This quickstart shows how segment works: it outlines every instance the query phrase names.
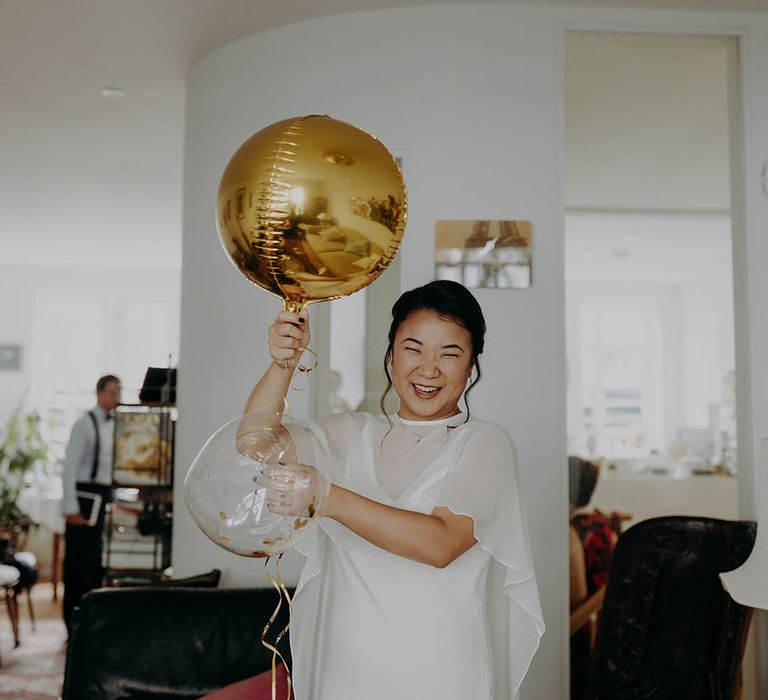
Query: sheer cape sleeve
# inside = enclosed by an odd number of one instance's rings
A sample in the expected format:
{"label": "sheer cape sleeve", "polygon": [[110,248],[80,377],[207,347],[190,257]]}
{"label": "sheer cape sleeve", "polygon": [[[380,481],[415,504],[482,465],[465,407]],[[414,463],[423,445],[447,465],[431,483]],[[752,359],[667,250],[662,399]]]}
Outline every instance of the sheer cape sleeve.
{"label": "sheer cape sleeve", "polygon": [[328,476],[338,476],[339,470],[345,464],[352,439],[354,424],[354,415],[347,413],[338,413],[326,416],[319,420],[314,421],[299,419],[292,419],[286,426],[294,441],[296,448],[299,462],[305,464],[314,466]]}
{"label": "sheer cape sleeve", "polygon": [[[298,420],[292,421],[287,427],[294,441],[299,462],[313,466],[330,479],[335,485],[349,488],[361,494],[361,489],[350,483],[349,470],[359,468],[359,464],[350,464],[350,455],[353,449],[353,443],[367,433],[377,421],[369,414],[359,412],[332,414],[314,421]],[[328,518],[319,518],[319,527],[336,545],[346,550],[378,556],[387,555],[386,551],[372,544],[340,523]],[[306,556],[311,556],[306,545],[296,549]],[[376,494],[363,494],[376,499]]]}
{"label": "sheer cape sleeve", "polygon": [[477,543],[495,559],[496,570],[489,580],[489,613],[494,627],[491,631],[493,640],[497,698],[515,698],[545,629],[529,544],[526,519],[519,487],[517,455],[512,439],[504,429],[493,423],[473,421],[452,467],[443,479],[434,484],[425,494],[433,506],[446,506],[455,514],[471,517],[474,522],[474,532]]}

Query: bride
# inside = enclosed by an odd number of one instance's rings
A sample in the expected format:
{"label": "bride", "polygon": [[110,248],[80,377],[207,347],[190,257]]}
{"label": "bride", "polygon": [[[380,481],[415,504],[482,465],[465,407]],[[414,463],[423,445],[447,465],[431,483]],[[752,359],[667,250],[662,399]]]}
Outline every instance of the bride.
{"label": "bride", "polygon": [[[389,383],[382,401],[382,415],[343,413],[289,426],[296,449],[289,462],[266,468],[259,479],[273,513],[301,516],[316,507],[321,524],[296,547],[306,558],[293,603],[291,637],[296,700],[507,700],[516,695],[544,630],[517,474],[517,458],[511,437],[501,426],[471,416],[466,396],[481,376],[479,359],[484,347],[485,323],[480,305],[468,290],[456,282],[436,281],[404,293],[394,305],[383,366]],[[294,368],[309,340],[308,315],[282,311],[269,329],[271,364],[250,395],[244,413],[281,412]],[[396,415],[384,414],[384,397],[393,387],[400,401]]]}

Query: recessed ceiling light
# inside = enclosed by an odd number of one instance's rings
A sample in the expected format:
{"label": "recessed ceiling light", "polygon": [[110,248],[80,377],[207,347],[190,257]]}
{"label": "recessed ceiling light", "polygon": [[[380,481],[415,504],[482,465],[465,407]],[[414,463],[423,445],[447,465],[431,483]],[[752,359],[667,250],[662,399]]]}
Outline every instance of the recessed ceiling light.
{"label": "recessed ceiling light", "polygon": [[101,95],[106,98],[121,98],[125,96],[125,92],[122,88],[116,87],[105,87],[101,89]]}

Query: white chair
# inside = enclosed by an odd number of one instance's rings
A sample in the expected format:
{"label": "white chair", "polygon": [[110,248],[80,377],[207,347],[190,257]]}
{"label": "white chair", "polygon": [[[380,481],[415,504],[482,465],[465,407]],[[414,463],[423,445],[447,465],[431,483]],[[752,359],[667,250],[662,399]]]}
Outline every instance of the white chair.
{"label": "white chair", "polygon": [[15,587],[18,583],[20,577],[19,572],[15,567],[4,565],[0,565],[0,590],[4,596],[13,632],[15,647],[18,647],[20,643],[19,632],[19,627],[18,610],[15,592]]}

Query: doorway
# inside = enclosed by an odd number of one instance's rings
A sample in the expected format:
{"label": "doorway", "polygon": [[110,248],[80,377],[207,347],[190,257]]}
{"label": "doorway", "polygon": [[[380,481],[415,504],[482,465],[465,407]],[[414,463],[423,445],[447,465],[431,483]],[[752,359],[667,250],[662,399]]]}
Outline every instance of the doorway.
{"label": "doorway", "polygon": [[[735,37],[576,31],[566,33],[565,138],[566,165],[565,270],[568,376],[567,419],[571,480],[571,525],[578,532],[580,517],[602,513],[614,539],[635,523],[660,515],[697,515],[738,520],[731,162],[732,127],[738,116],[738,41]],[[577,482],[595,464],[597,480],[586,502]],[[751,697],[749,671],[745,668],[745,697]],[[578,684],[572,672],[572,697],[578,697]],[[584,544],[583,532],[575,541]]]}

